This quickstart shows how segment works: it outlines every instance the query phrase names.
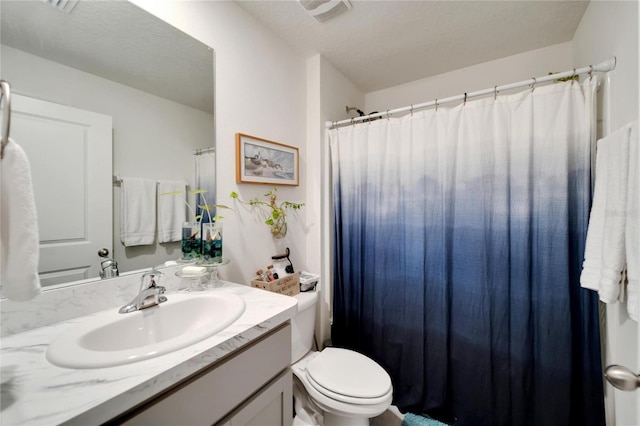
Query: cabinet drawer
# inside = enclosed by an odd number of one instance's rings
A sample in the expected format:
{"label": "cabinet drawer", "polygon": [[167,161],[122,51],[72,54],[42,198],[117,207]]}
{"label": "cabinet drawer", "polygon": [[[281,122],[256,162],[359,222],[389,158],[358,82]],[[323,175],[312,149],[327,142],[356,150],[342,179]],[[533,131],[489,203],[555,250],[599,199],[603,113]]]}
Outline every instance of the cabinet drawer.
{"label": "cabinet drawer", "polygon": [[213,366],[209,369],[142,407],[123,424],[130,425],[211,425],[225,416],[290,365],[291,355],[291,328],[288,323],[266,337]]}
{"label": "cabinet drawer", "polygon": [[286,369],[262,389],[256,393],[222,421],[214,426],[291,426],[293,418],[292,373],[290,369]]}

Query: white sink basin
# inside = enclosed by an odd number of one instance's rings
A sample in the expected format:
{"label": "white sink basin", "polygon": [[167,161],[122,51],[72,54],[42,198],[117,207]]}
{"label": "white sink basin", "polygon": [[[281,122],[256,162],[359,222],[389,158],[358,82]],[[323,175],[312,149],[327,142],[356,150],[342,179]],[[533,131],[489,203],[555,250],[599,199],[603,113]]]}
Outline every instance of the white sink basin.
{"label": "white sink basin", "polygon": [[124,314],[118,313],[118,308],[103,312],[79,324],[56,339],[47,349],[46,356],[50,362],[61,367],[76,368],[96,368],[113,366],[140,361],[180,349],[216,334],[230,325],[240,317],[245,309],[245,301],[235,294],[213,292],[193,294],[167,294],[168,301],[156,306],[142,310]]}

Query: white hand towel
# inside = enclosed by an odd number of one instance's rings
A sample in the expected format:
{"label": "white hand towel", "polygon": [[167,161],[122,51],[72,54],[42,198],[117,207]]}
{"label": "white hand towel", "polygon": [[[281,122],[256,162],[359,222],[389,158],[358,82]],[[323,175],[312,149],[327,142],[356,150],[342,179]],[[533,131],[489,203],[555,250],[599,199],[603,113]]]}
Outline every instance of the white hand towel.
{"label": "white hand towel", "polygon": [[41,289],[38,273],[39,247],[39,239],[37,217],[34,200],[30,165],[25,153],[20,146],[10,139],[5,148],[5,155],[0,166],[0,263],[0,280],[3,296],[16,301],[25,301],[33,298],[39,294]]}
{"label": "white hand towel", "polygon": [[[606,303],[615,303],[618,299],[624,271],[626,265],[625,232],[629,159],[629,128],[625,126],[605,138],[602,148],[607,151],[605,171],[608,177],[607,181],[602,244],[602,265],[599,289],[599,299]],[[598,178],[596,174],[596,183]]]}
{"label": "white hand towel", "polygon": [[[182,226],[186,219],[186,196],[185,194],[186,182],[182,181],[160,181],[158,184],[158,195],[157,199],[158,211],[158,242],[161,243],[181,241],[182,235]],[[179,191],[181,194],[174,194]]]}
{"label": "white hand towel", "polygon": [[121,242],[126,246],[150,245],[154,243],[155,239],[156,217],[156,181],[147,179],[135,178],[123,178],[121,184],[121,199],[120,232]]}
{"label": "white hand towel", "polygon": [[628,312],[631,319],[638,321],[640,308],[639,304],[638,295],[640,288],[639,278],[640,270],[640,175],[639,169],[640,167],[639,128],[638,121],[629,125],[630,130],[629,145],[629,166],[627,196],[627,216],[625,234],[626,246],[627,275],[628,279],[627,294],[628,292],[627,308]]}
{"label": "white hand towel", "polygon": [[602,250],[604,227],[604,220],[606,205],[606,192],[609,177],[607,171],[608,156],[609,152],[606,148],[607,140],[602,138],[597,143],[596,167],[595,174],[596,178],[592,205],[589,219],[585,249],[583,268],[580,279],[581,286],[595,291],[599,290],[602,265]]}

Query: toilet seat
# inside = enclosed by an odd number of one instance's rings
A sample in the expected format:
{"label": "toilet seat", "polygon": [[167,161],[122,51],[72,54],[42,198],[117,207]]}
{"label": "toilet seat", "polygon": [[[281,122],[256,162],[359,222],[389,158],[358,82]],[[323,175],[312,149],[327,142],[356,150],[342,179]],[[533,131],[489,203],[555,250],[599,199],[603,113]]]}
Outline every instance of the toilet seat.
{"label": "toilet seat", "polygon": [[[392,388],[385,394],[375,398],[361,398],[343,395],[313,384],[307,369],[308,365],[325,351],[336,348],[328,348],[321,352],[311,352],[292,366],[292,371],[314,401],[322,410],[340,415],[345,417],[354,418],[361,417],[368,418],[377,416],[384,412],[391,405],[392,399]],[[374,362],[367,358],[368,362]],[[355,402],[348,402],[349,399]]]}
{"label": "toilet seat", "polygon": [[317,391],[329,398],[338,401],[348,404],[367,405],[372,405],[376,404],[383,403],[388,399],[388,395],[383,395],[379,397],[375,398],[362,398],[345,395],[333,392],[323,387],[316,382],[315,382],[313,378],[307,374],[306,378],[311,386]]}
{"label": "toilet seat", "polygon": [[308,382],[319,392],[333,399],[346,403],[371,405],[383,402],[388,399],[388,394],[393,390],[390,378],[386,371],[370,358],[351,350],[336,348],[326,348],[310,361],[306,366]]}

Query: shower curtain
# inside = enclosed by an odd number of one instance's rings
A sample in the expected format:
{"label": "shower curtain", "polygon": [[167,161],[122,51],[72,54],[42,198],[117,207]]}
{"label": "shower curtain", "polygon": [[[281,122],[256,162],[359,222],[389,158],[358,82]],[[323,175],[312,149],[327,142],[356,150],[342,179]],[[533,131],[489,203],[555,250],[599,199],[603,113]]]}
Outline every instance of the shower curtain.
{"label": "shower curtain", "polygon": [[375,359],[391,374],[394,387],[394,403],[403,411],[422,412],[454,425],[604,425],[597,297],[580,289],[579,278],[591,198],[591,162],[593,138],[595,78],[581,83],[561,83],[489,99],[331,130],[330,137],[333,173],[334,227],[334,305],[332,335],[334,345],[354,349]]}
{"label": "shower curtain", "polygon": [[[216,183],[215,178],[215,151],[209,151],[200,153],[195,155],[195,177],[196,189],[204,191],[204,197],[201,193],[196,194],[196,215],[202,215],[202,222],[206,223],[210,222],[210,217],[213,218],[216,214],[216,208],[214,204],[215,200],[215,187]],[[200,206],[209,205],[211,209],[209,214]]]}

